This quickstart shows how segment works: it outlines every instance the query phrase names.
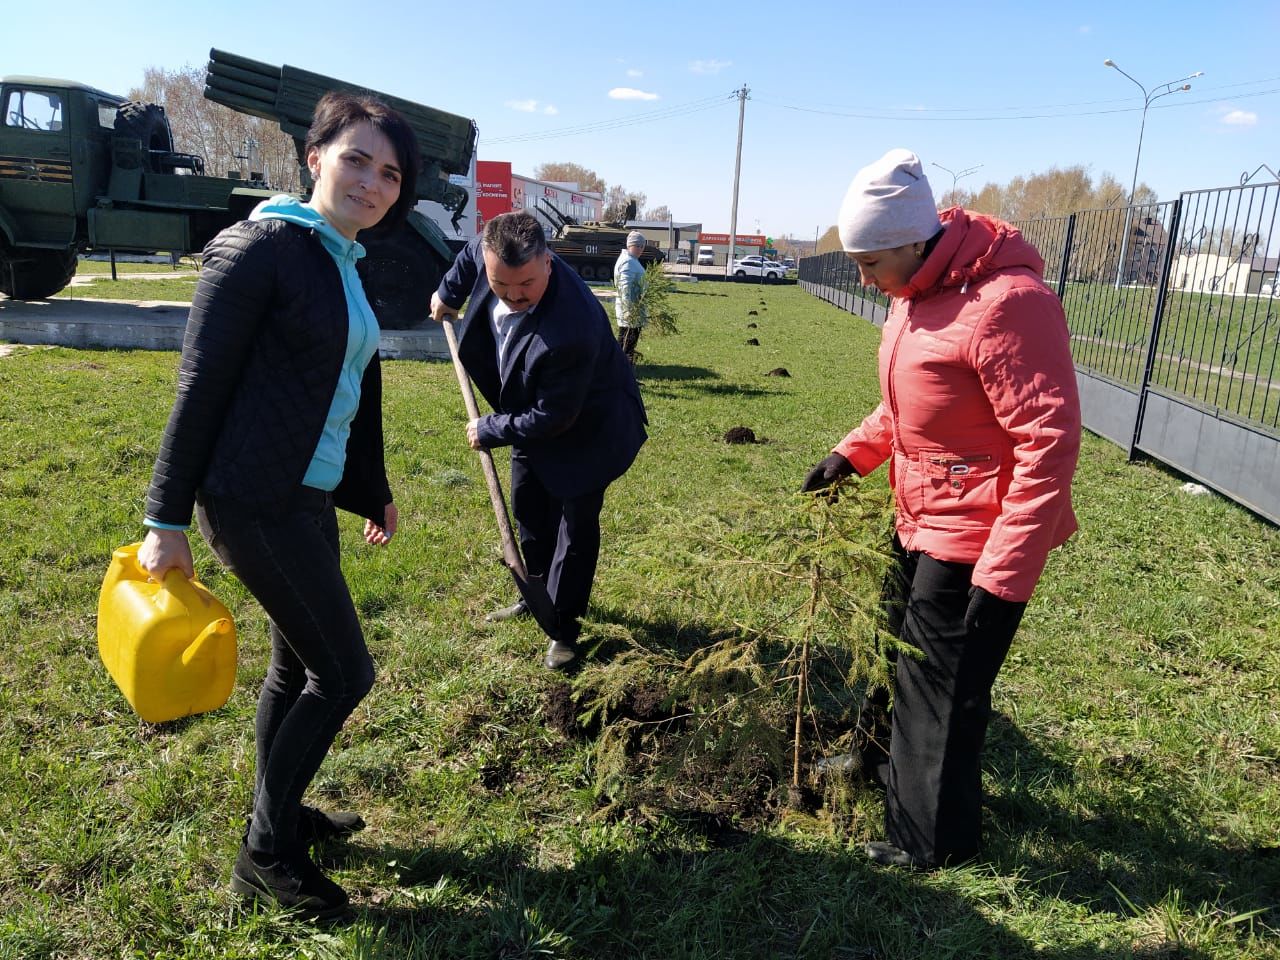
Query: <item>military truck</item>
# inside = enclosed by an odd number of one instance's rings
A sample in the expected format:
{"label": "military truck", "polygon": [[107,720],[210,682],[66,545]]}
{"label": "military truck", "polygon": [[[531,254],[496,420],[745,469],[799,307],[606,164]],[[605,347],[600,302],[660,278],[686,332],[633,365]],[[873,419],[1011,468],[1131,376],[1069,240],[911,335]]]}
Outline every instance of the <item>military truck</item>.
{"label": "military truck", "polygon": [[[624,222],[581,221],[563,213],[545,197],[539,197],[542,208],[535,208],[552,226],[553,234],[547,246],[573,268],[585,280],[611,280],[618,255],[625,246],[626,237],[629,232]],[[665,256],[656,245],[646,242],[645,248],[639,259],[647,267],[654,262],[664,262]],[[634,202],[628,207],[629,219],[634,219]]]}
{"label": "military truck", "polygon": [[[0,290],[19,300],[44,299],[64,288],[75,273],[78,255],[84,251],[197,253],[220,229],[245,217],[258,202],[274,192],[235,178],[209,175],[202,157],[176,150],[163,106],[131,101],[81,83],[40,77],[8,76],[0,82]],[[303,145],[317,99],[330,90],[376,95],[405,116],[417,136],[423,159],[416,194],[459,214],[467,202],[466,190],[450,182],[449,175],[468,173],[477,132],[472,120],[291,66],[276,67],[212,49],[204,97],[244,113],[277,121],[296,144],[304,200],[312,187]],[[405,226],[392,231],[373,229],[359,235],[369,254],[359,263],[365,287],[380,323],[387,329],[406,329],[426,319],[430,296],[456,252],[436,222],[414,210]]]}

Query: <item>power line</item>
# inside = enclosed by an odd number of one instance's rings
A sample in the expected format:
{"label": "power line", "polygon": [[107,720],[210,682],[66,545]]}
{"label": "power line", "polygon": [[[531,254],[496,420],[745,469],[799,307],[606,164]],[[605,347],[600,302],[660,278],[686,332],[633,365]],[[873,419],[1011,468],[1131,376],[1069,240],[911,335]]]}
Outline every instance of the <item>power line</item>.
{"label": "power line", "polygon": [[[846,111],[858,110],[873,113],[893,114],[972,113],[978,111],[991,113],[1033,110],[1053,110],[1111,104],[1132,103],[1132,96],[1105,99],[1052,104],[1024,104],[1012,106],[921,107],[904,106],[892,107],[880,107],[861,105],[855,108],[836,103],[814,103],[802,108],[816,110],[823,107]],[[1212,86],[1198,85],[1200,92],[1211,92],[1280,81],[1280,76]],[[789,106],[768,100],[762,102],[777,106]],[[886,118],[897,119],[896,115]]]}
{"label": "power line", "polygon": [[[760,99],[761,104],[799,112],[864,120],[951,121],[971,122],[976,121],[998,121],[1044,119],[1056,119],[1068,117],[1091,116],[1141,111],[1142,106],[1120,107],[1103,110],[997,116],[993,115],[959,116],[930,116],[931,110],[907,111],[897,116],[828,110]],[[1229,96],[1191,100],[1184,98],[1151,109],[1178,109],[1193,105],[1223,102],[1280,93],[1280,87],[1266,90],[1241,93]]]}

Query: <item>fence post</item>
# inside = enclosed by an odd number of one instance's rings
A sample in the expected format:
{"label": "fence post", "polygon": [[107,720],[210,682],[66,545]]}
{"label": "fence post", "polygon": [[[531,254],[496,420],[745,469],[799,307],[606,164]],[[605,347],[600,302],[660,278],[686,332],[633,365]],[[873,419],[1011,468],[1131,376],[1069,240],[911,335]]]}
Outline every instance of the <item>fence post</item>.
{"label": "fence post", "polygon": [[1060,302],[1064,300],[1070,260],[1073,243],[1074,229],[1076,221],[1076,213],[1071,213],[1068,219],[1060,272],[1058,282],[1058,293]]}
{"label": "fence post", "polygon": [[1149,385],[1153,373],[1159,338],[1160,329],[1168,293],[1169,279],[1176,250],[1181,216],[1182,196],[1173,203],[1169,228],[1166,234],[1169,240],[1160,273],[1159,285],[1147,342],[1144,368],[1139,385],[1139,393],[1133,434],[1128,451],[1128,460],[1133,461],[1137,457],[1139,439],[1145,414]]}

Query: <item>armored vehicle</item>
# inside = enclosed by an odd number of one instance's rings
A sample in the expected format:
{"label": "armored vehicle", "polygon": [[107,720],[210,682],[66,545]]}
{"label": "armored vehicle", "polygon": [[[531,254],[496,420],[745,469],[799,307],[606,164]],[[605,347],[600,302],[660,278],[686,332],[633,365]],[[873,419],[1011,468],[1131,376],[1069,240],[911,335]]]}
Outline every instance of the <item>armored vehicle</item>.
{"label": "armored vehicle", "polygon": [[[44,299],[63,289],[75,273],[78,254],[85,251],[195,253],[222,228],[245,217],[258,202],[274,192],[235,178],[208,175],[203,157],[177,151],[162,106],[131,101],[78,82],[11,75],[0,84],[0,291],[17,300]],[[414,130],[424,158],[417,189],[418,199],[438,201],[446,210],[461,211],[467,200],[466,190],[449,182],[449,175],[468,172],[477,134],[472,120],[290,66],[276,67],[212,49],[204,97],[244,113],[273,120],[294,140],[306,199],[312,187],[304,153],[304,138],[317,100],[329,90],[374,95],[402,113]],[[393,231],[365,230],[359,237],[369,253],[359,264],[366,291],[382,326],[395,329],[407,328],[427,317],[430,294],[453,259],[454,248],[434,221],[414,210],[406,225]]]}
{"label": "armored vehicle", "polygon": [[[577,271],[584,280],[611,280],[618,255],[624,247],[628,231],[624,222],[579,221],[563,213],[546,198],[538,198],[542,206],[537,210],[552,225],[553,235],[547,246]],[[661,262],[666,258],[657,246],[646,242],[645,249],[639,259],[647,267],[654,262]],[[628,219],[634,219],[634,203],[629,209]]]}

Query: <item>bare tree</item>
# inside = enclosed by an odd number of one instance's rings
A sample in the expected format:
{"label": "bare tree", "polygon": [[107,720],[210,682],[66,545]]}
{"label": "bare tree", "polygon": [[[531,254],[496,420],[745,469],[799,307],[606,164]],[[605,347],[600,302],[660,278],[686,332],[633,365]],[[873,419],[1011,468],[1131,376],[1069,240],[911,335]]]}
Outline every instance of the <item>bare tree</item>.
{"label": "bare tree", "polygon": [[[1084,209],[1123,208],[1128,201],[1127,190],[1111,174],[1103,173],[1094,184],[1085,167],[1077,165],[1063,169],[1055,168],[1028,177],[1016,176],[1005,185],[987,183],[979,191],[962,196],[957,200],[962,206],[1009,220],[1024,220],[1064,216]],[[1138,204],[1156,202],[1155,191],[1141,183],[1135,193]]]}
{"label": "bare tree", "polygon": [[666,205],[661,205],[646,211],[643,215],[643,219],[649,221],[670,221],[672,218],[670,208]]}
{"label": "bare tree", "polygon": [[609,188],[605,196],[605,205],[602,219],[606,222],[621,222],[634,217],[627,217],[628,208],[633,204],[636,211],[643,208],[646,202],[646,195],[641,192],[629,191],[621,185],[616,185]]}
{"label": "bare tree", "polygon": [[832,226],[822,234],[817,243],[816,253],[820,254],[832,252],[838,252],[843,249],[838,230],[836,226]]}
{"label": "bare tree", "polygon": [[176,71],[153,67],[145,69],[143,84],[128,93],[131,99],[157,103],[164,107],[173,133],[176,150],[196,154],[204,158],[208,174],[224,175],[233,170],[243,176],[255,172],[248,168],[247,146],[250,140],[258,144],[264,178],[271,188],[286,191],[299,190],[298,157],[293,139],[285,134],[275,122],[243,114],[203,98],[206,69],[187,66]]}
{"label": "bare tree", "polygon": [[572,162],[550,162],[538,165],[534,171],[535,179],[546,182],[576,182],[580,191],[605,194],[607,189],[606,182],[594,171]]}

